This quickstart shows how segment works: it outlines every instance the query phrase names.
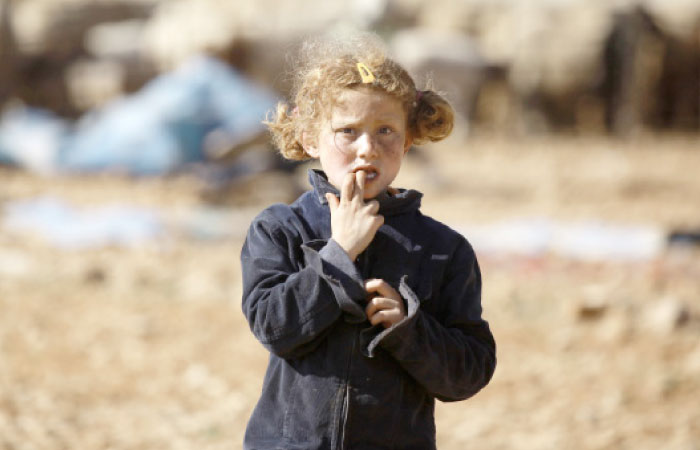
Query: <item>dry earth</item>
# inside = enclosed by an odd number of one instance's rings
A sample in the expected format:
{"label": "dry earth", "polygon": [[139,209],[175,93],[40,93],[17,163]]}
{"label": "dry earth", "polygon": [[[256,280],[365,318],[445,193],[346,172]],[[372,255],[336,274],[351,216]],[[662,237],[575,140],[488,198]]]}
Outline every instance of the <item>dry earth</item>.
{"label": "dry earth", "polygon": [[[286,199],[290,189],[274,189],[276,182],[268,178],[255,185],[269,188],[250,199],[251,183],[243,183],[228,193],[227,209],[214,211],[200,201],[201,182],[189,177],[137,181],[114,176],[45,179],[7,170],[0,171],[0,205],[50,195],[84,208],[117,202],[156,208],[167,218],[168,234],[141,246],[65,250],[48,245],[39,235],[0,229],[0,449],[240,449],[244,427],[258,394],[267,357],[249,331],[240,310],[239,251],[248,222],[267,202]],[[652,260],[583,262],[551,254],[531,257],[480,254],[484,280],[484,315],[490,322],[498,344],[499,365],[491,385],[467,402],[437,405],[438,439],[440,449],[700,449],[700,252],[695,248],[670,248]],[[640,137],[625,142],[585,137],[509,140],[477,137],[464,146],[454,140],[423,152],[429,160],[409,158],[396,185],[417,187],[425,193],[423,210],[457,227],[523,217],[542,217],[564,221],[603,220],[618,224],[640,224],[665,228],[700,228],[700,142],[697,137]],[[220,239],[204,238],[202,217],[208,217],[226,231]],[[193,211],[201,221],[192,225]]]}

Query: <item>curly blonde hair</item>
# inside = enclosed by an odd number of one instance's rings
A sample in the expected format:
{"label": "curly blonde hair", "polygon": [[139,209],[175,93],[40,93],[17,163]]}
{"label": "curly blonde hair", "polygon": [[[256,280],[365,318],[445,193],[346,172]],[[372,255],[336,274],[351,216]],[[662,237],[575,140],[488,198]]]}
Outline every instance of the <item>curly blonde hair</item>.
{"label": "curly blonde hair", "polygon": [[[295,66],[294,81],[292,93],[293,103],[280,102],[271,118],[265,121],[272,135],[273,142],[285,158],[293,160],[303,160],[311,157],[304,149],[302,142],[303,132],[317,137],[320,123],[328,117],[337,97],[343,89],[367,86],[395,97],[400,101],[406,114],[408,135],[415,144],[442,140],[451,133],[454,123],[454,113],[450,104],[439,94],[431,89],[417,90],[414,81],[404,68],[387,56],[384,45],[376,35],[365,33],[351,36],[339,36],[308,40],[302,45],[300,60]],[[357,63],[363,63],[374,75],[374,81],[370,84],[364,84]]]}

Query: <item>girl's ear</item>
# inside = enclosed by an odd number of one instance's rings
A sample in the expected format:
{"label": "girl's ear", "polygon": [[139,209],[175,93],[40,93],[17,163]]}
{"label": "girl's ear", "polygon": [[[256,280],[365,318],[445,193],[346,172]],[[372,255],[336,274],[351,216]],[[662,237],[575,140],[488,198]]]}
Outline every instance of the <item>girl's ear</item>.
{"label": "girl's ear", "polygon": [[313,140],[311,136],[308,131],[302,131],[302,145],[306,153],[313,158],[319,158],[319,153],[315,138]]}
{"label": "girl's ear", "polygon": [[407,153],[411,146],[413,141],[412,137],[408,136],[407,136],[405,140],[404,149],[404,155]]}

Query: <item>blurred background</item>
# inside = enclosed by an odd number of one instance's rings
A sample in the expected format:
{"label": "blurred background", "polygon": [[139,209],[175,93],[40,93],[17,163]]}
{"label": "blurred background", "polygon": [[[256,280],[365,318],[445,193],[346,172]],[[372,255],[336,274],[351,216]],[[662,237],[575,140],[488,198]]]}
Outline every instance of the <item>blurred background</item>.
{"label": "blurred background", "polygon": [[291,202],[307,188],[306,171],[316,163],[288,163],[278,157],[260,120],[289,92],[296,48],[307,35],[362,28],[377,32],[422,87],[430,83],[454,104],[459,119],[449,140],[411,149],[395,185],[424,191],[423,211],[464,233],[477,251],[484,278],[483,307],[497,340],[499,364],[493,382],[472,400],[437,406],[438,445],[442,449],[700,449],[700,45],[700,2],[688,0],[356,0],[352,1],[290,0],[0,0],[0,449],[240,449],[245,424],[259,394],[268,355],[251,334],[240,310],[240,249],[251,218],[272,202]]}

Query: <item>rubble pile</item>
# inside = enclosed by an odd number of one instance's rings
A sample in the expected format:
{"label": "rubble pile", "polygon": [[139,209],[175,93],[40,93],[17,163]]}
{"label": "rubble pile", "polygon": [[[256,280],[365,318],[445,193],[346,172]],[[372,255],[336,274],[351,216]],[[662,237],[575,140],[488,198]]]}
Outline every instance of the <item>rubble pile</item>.
{"label": "rubble pile", "polygon": [[626,134],[645,127],[696,130],[700,127],[697,72],[700,65],[700,8],[696,2],[649,0],[547,2],[543,1],[467,2],[402,0],[364,0],[347,5],[338,2],[254,0],[221,3],[208,0],[108,0],[97,2],[81,0],[3,0],[0,5],[1,104],[17,98],[29,105],[47,108],[63,116],[75,117],[118,96],[138,90],[149,79],[173,69],[197,54],[207,53],[222,58],[244,74],[284,95],[290,86],[283,75],[296,44],[306,35],[349,28],[371,29],[380,33],[395,51],[397,59],[406,61],[420,79],[430,71],[434,79],[452,98],[465,120],[491,130],[528,132],[563,129]]}

